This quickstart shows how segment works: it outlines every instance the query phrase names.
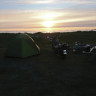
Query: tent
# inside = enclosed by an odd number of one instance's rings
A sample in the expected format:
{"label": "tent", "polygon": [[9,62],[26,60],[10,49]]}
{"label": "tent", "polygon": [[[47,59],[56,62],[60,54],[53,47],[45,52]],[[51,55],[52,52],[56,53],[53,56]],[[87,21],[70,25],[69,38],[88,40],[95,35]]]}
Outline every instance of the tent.
{"label": "tent", "polygon": [[26,57],[35,55],[40,54],[40,48],[39,47],[30,36],[26,34],[20,34],[22,33],[18,34],[17,35],[10,43],[8,47],[7,54],[7,56],[16,57],[25,58]]}

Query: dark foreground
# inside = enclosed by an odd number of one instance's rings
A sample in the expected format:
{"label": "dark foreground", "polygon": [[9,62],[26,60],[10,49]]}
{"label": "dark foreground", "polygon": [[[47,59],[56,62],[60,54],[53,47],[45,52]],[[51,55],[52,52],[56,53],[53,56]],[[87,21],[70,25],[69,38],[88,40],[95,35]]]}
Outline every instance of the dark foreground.
{"label": "dark foreground", "polygon": [[[75,54],[70,51],[66,58],[62,58],[55,56],[52,49],[51,48],[51,41],[48,40],[44,38],[37,38],[39,39],[34,38],[40,47],[41,49],[41,54],[37,56],[27,58],[23,59],[17,58],[9,58],[4,56],[5,52],[1,51],[2,56],[0,57],[2,58],[0,66],[0,96],[95,96],[96,94],[96,57],[95,55]],[[71,42],[70,45],[72,45],[75,40],[73,39],[69,40],[70,34],[68,36],[66,34],[64,35],[63,34],[61,39],[62,41]],[[78,40],[84,40],[86,44],[86,42],[95,44],[94,41],[87,39],[87,40],[82,37],[82,39],[78,38],[80,39]],[[85,38],[90,38],[95,40],[96,37],[94,36],[95,32],[91,37],[86,37],[85,33],[78,33],[78,34],[80,38],[80,34],[84,34]],[[1,45],[5,48],[7,45],[6,41],[1,41],[3,42],[5,42]],[[74,33],[73,37],[77,34],[75,33]],[[7,50],[2,48],[1,50]],[[68,37],[64,37],[65,36],[67,36]],[[9,37],[8,41],[10,39]],[[64,38],[66,39],[64,40],[63,38]]]}

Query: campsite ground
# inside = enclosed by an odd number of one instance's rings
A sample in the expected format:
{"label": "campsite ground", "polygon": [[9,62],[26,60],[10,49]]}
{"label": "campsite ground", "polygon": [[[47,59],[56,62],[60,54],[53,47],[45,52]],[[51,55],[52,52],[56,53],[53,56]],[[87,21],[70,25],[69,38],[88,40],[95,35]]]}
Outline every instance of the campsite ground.
{"label": "campsite ground", "polygon": [[95,96],[96,94],[96,56],[94,55],[79,54],[75,54],[70,51],[69,51],[67,56],[63,59],[59,57],[56,56],[53,51],[51,45],[51,41],[48,39],[44,37],[49,36],[51,37],[59,35],[60,37],[60,41],[68,43],[71,47],[76,41],[81,41],[81,42],[90,44],[90,43],[95,45],[96,37],[96,33],[94,32],[75,32],[71,33],[64,33],[44,34],[40,33],[34,35],[38,35],[38,37],[33,37],[32,33],[28,35],[32,36],[41,49],[41,54],[37,56],[25,58],[26,59],[15,58],[11,58],[5,57],[6,53],[6,49],[11,39],[15,37],[16,34],[0,34],[0,40],[1,38],[0,45],[0,58],[1,62],[0,67],[0,96],[47,96]]}

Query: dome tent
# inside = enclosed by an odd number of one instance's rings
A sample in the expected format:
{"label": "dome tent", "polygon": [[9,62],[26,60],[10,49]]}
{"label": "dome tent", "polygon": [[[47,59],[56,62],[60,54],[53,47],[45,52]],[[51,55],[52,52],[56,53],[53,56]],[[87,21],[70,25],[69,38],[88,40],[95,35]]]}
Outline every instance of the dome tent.
{"label": "dome tent", "polygon": [[26,57],[35,55],[40,54],[40,48],[39,47],[30,36],[26,34],[20,33],[21,34],[17,34],[17,36],[10,42],[7,52],[6,56],[7,54],[7,56],[16,57],[25,58]]}

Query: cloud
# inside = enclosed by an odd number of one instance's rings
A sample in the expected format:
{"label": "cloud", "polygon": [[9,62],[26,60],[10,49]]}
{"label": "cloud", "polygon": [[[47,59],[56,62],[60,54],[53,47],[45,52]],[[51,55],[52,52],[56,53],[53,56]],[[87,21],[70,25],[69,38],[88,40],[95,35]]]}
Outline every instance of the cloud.
{"label": "cloud", "polygon": [[92,27],[96,26],[96,0],[0,0],[0,29],[10,29],[10,30],[14,28],[18,29],[22,28],[23,29],[28,29],[26,30],[33,28],[43,28],[45,27],[41,24],[49,20],[55,23],[53,27],[57,28],[66,27],[75,27],[90,26]]}
{"label": "cloud", "polygon": [[78,26],[76,27],[87,26],[94,26],[92,27],[96,26],[96,14],[95,10],[91,9],[86,11],[87,10],[69,10],[61,9],[47,10],[43,10],[40,9],[36,10],[0,10],[0,26],[1,30],[2,28],[6,29],[10,28],[8,29],[18,28],[16,29],[23,28],[27,29],[30,28],[43,28],[45,27],[41,24],[44,22],[50,20],[55,23],[53,27],[57,28],[57,27],[61,28],[59,27],[73,27]]}
{"label": "cloud", "polygon": [[12,3],[15,4],[40,4],[53,3],[55,1],[53,0],[7,0],[6,1],[2,1],[0,2],[5,3],[9,4],[7,3],[12,4]]}
{"label": "cloud", "polygon": [[5,1],[0,0],[2,4],[3,3],[5,3],[9,4],[7,3],[12,4],[54,4],[67,3],[81,4],[96,4],[96,0],[3,0]]}
{"label": "cloud", "polygon": [[71,3],[84,4],[94,4],[95,3],[96,5],[96,1],[94,0],[57,0],[58,3],[60,1],[62,3]]}

